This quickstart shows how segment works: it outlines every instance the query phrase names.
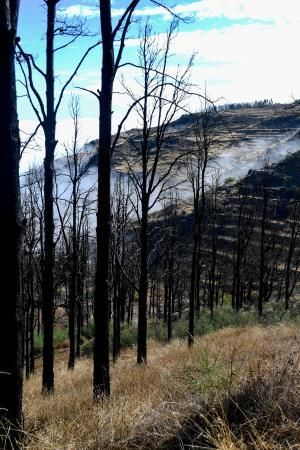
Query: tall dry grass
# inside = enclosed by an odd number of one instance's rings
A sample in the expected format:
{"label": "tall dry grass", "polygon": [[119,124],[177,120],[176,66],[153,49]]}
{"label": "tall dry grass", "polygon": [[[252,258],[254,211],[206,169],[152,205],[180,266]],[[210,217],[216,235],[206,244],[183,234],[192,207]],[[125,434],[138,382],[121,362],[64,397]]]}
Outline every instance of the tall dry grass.
{"label": "tall dry grass", "polygon": [[149,341],[149,362],[147,367],[137,367],[135,363],[135,349],[129,349],[123,352],[121,358],[112,368],[112,397],[97,405],[92,404],[92,363],[90,359],[83,359],[77,363],[74,371],[67,371],[65,359],[61,353],[56,363],[56,388],[54,397],[41,397],[41,373],[37,373],[25,384],[24,407],[26,441],[24,449],[107,449],[202,448],[235,449],[259,449],[300,448],[300,435],[297,421],[300,416],[299,380],[299,350],[300,346],[299,329],[294,326],[281,325],[274,327],[228,328],[216,332],[197,340],[194,347],[188,351],[185,341],[175,340],[167,346],[153,341]]}

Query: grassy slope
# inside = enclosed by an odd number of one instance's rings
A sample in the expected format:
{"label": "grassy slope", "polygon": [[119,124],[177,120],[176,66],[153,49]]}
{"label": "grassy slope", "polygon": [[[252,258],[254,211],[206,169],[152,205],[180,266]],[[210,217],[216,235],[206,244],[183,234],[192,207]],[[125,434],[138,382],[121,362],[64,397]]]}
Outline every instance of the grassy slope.
{"label": "grassy slope", "polygon": [[299,325],[282,324],[268,327],[258,326],[235,328],[225,328],[198,339],[193,349],[188,350],[184,341],[177,339],[167,346],[150,339],[149,346],[149,367],[136,367],[134,349],[126,349],[112,370],[112,399],[94,407],[91,400],[92,361],[84,357],[77,365],[73,373],[65,369],[66,363],[64,354],[59,354],[56,365],[56,391],[53,398],[42,398],[40,394],[40,372],[33,376],[25,385],[24,409],[25,425],[29,440],[26,448],[35,449],[70,449],[183,448],[183,443],[195,446],[191,448],[246,449],[250,448],[261,449],[300,448],[300,433],[297,423],[300,411],[299,400],[300,393],[299,380]]}

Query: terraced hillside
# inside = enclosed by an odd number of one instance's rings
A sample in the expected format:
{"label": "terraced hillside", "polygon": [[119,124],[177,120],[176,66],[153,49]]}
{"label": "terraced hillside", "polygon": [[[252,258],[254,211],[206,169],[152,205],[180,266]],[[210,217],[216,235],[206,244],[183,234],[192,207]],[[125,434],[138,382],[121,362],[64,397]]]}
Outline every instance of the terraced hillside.
{"label": "terraced hillside", "polygon": [[[264,301],[285,299],[285,306],[289,307],[291,298],[298,298],[300,275],[299,271],[300,253],[300,216],[299,212],[300,190],[300,141],[297,136],[290,139],[297,146],[299,150],[278,163],[273,164],[259,170],[251,170],[245,178],[220,187],[217,192],[218,204],[212,221],[211,205],[208,205],[202,241],[200,264],[202,268],[200,278],[204,299],[209,288],[213,261],[215,261],[216,303],[219,299],[218,286],[222,287],[224,293],[228,293],[239,298],[239,307],[255,303],[259,294],[259,287],[262,282]],[[191,241],[191,229],[193,222],[193,214],[189,213],[182,216],[182,225],[186,239],[186,249]]]}
{"label": "terraced hillside", "polygon": [[[247,174],[248,170],[262,167],[267,157],[271,163],[280,161],[287,154],[295,152],[295,144],[291,138],[300,130],[300,105],[269,105],[264,107],[232,109],[218,112],[212,120],[215,134],[214,145],[211,151],[219,155],[218,159],[224,178],[234,176],[243,176]],[[172,161],[179,152],[184,152],[195,145],[195,136],[194,125],[198,115],[184,115],[170,125],[167,131],[159,166],[162,168]],[[138,146],[141,136],[141,130],[133,129],[129,131],[121,133],[114,155],[114,167],[116,171],[126,172],[128,159],[133,145]],[[91,168],[97,164],[96,148],[98,143],[94,140],[90,145],[91,156],[89,162]],[[155,138],[155,129],[153,129],[152,137],[153,146]]]}
{"label": "terraced hillside", "polygon": [[[274,301],[278,302],[278,307],[297,308],[299,294],[300,268],[300,141],[298,132],[294,129],[292,136],[286,139],[286,146],[293,149],[294,153],[289,154],[281,161],[258,170],[250,170],[244,178],[235,179],[221,185],[215,191],[208,187],[206,195],[206,208],[202,228],[201,248],[199,250],[197,300],[197,309],[212,302],[216,305],[227,297],[232,298],[233,306],[237,308],[256,306],[260,294],[265,308]],[[178,203],[177,214],[178,219],[177,234],[179,241],[177,245],[178,259],[177,276],[185,279],[186,290],[183,294],[183,305],[179,305],[179,309],[188,307],[189,287],[189,280],[193,246],[194,216],[192,210],[192,202],[187,198]],[[164,217],[170,215],[167,211],[163,214],[158,211],[152,215],[152,228],[159,231],[154,234],[153,250],[163,238],[164,229],[166,225]],[[281,149],[282,141],[272,147],[274,154]]]}

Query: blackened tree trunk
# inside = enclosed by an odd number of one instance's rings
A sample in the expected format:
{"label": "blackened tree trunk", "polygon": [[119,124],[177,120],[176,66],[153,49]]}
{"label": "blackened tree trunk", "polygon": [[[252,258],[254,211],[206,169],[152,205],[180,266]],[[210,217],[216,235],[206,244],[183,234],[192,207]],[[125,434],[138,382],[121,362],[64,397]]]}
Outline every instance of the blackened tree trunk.
{"label": "blackened tree trunk", "polygon": [[194,337],[195,315],[195,295],[196,273],[197,255],[198,243],[197,220],[196,215],[197,217],[197,212],[194,208],[194,216],[195,214],[194,220],[193,243],[192,259],[191,276],[191,286],[189,296],[189,315],[188,338],[188,346],[191,347],[194,342]]}
{"label": "blackened tree trunk", "polygon": [[[298,272],[300,251],[296,252],[299,245],[300,227],[300,204],[298,199],[296,199],[292,216],[290,223],[289,238],[289,242],[288,249],[284,271],[284,290],[285,310],[287,311],[290,306],[290,299],[294,290],[297,281],[299,277]],[[280,291],[282,289],[280,286]]]}
{"label": "blackened tree trunk", "polygon": [[53,196],[54,174],[54,156],[55,148],[57,143],[55,138],[56,128],[56,116],[54,102],[54,33],[56,9],[57,0],[49,0],[47,3],[47,26],[46,71],[46,84],[47,88],[46,95],[47,106],[46,119],[43,125],[45,136],[45,149],[44,172],[45,176],[44,185],[44,263],[42,290],[43,288],[43,329],[44,333],[43,348],[43,363],[42,386],[43,393],[48,394],[53,392],[54,388],[54,372],[53,368],[54,364],[53,335],[54,313],[54,220],[53,215],[54,201]]}
{"label": "blackened tree trunk", "polygon": [[148,280],[148,206],[149,200],[147,195],[145,192],[142,198],[142,209],[141,232],[140,236],[141,248],[140,276],[139,287],[139,299],[138,322],[138,335],[137,358],[137,364],[147,363],[147,302]]}
{"label": "blackened tree trunk", "polygon": [[263,184],[263,202],[261,219],[260,242],[260,247],[259,270],[259,281],[258,304],[258,312],[260,317],[263,312],[263,302],[265,291],[265,275],[266,265],[265,261],[266,257],[265,252],[265,242],[266,226],[268,203],[268,183]]}
{"label": "blackened tree trunk", "polygon": [[197,146],[195,152],[191,155],[189,163],[188,171],[193,193],[193,212],[194,216],[193,231],[193,238],[192,261],[189,298],[189,318],[188,341],[188,346],[191,347],[194,341],[195,314],[196,299],[200,303],[197,293],[198,289],[197,287],[199,282],[198,275],[200,271],[200,255],[203,227],[204,216],[206,204],[205,183],[205,179],[209,156],[209,152],[212,140],[209,129],[209,124],[210,114],[207,108],[202,114],[198,122],[195,123],[194,129]]}
{"label": "blackened tree trunk", "polygon": [[17,448],[18,433],[14,432],[13,428],[21,429],[22,395],[22,328],[23,316],[20,283],[22,226],[20,202],[19,171],[20,143],[16,99],[15,65],[14,60],[16,35],[19,4],[18,0],[8,0],[0,3],[0,96],[1,100],[0,121],[0,235],[1,249],[6,251],[2,255],[3,262],[0,273],[1,294],[0,307],[0,340],[1,344],[0,359],[0,420],[7,419],[13,423],[9,436],[11,443],[4,441],[2,430],[0,428],[0,448]]}
{"label": "blackened tree trunk", "polygon": [[[76,140],[77,130],[76,128],[73,150],[72,160],[74,167],[74,173],[72,179],[72,245],[71,268],[71,280],[69,306],[69,339],[70,343],[69,352],[68,369],[74,369],[75,363],[77,340],[76,330],[78,307],[77,309],[78,301],[78,253],[77,218],[77,210],[78,190],[77,186],[78,180],[78,156],[76,152],[76,146],[77,142]],[[80,320],[79,325],[80,327]]]}
{"label": "blackened tree trunk", "polygon": [[212,251],[211,271],[210,274],[210,292],[209,301],[210,313],[212,317],[214,313],[214,305],[216,286],[216,273],[217,251],[217,240],[215,226],[215,221],[213,224],[213,229],[212,234],[213,232],[212,241],[212,247],[211,245]]}
{"label": "blackened tree trunk", "polygon": [[97,258],[94,315],[95,325],[94,358],[93,393],[95,401],[99,400],[102,395],[110,396],[109,351],[109,268],[110,252],[111,230],[111,185],[110,181],[111,167],[111,129],[112,97],[114,74],[114,43],[111,18],[111,2],[108,0],[100,0],[100,20],[102,39],[102,79],[100,101],[99,157],[98,161],[98,204],[97,227]]}

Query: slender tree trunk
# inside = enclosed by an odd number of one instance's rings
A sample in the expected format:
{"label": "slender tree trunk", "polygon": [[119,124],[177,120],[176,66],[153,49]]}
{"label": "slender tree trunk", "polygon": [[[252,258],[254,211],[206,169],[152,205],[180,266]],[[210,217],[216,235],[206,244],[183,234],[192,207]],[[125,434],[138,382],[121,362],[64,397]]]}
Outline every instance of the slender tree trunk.
{"label": "slender tree trunk", "polygon": [[29,306],[27,305],[26,304],[25,319],[24,339],[25,343],[25,372],[26,378],[27,380],[30,376],[30,368],[29,349]]}
{"label": "slender tree trunk", "polygon": [[69,352],[68,369],[74,369],[75,363],[77,339],[76,331],[77,317],[78,288],[78,257],[77,220],[77,187],[78,167],[78,163],[76,154],[73,154],[74,167],[74,171],[72,191],[72,242],[71,273],[71,281],[69,303]]}
{"label": "slender tree trunk", "polygon": [[[15,64],[14,62],[16,33],[19,4],[18,0],[0,2],[0,97],[1,101],[0,110],[0,248],[6,252],[2,254],[2,265],[0,273],[1,296],[0,307],[0,340],[1,344],[0,357],[0,420],[7,419],[12,422],[13,428],[21,429],[22,397],[22,345],[23,311],[21,292],[21,260],[22,228],[19,179],[19,168],[20,146],[16,99]],[[10,436],[11,444],[2,437],[3,433],[0,428],[0,448],[18,448],[17,441],[20,435],[10,427]]]}
{"label": "slender tree trunk", "polygon": [[111,4],[110,0],[100,0],[100,21],[102,36],[102,80],[100,100],[100,119],[99,142],[98,175],[98,204],[97,227],[97,258],[94,315],[95,314],[94,366],[93,387],[94,401],[101,399],[101,395],[110,396],[109,349],[109,268],[111,233],[111,187],[110,183],[111,167],[111,131],[112,97],[114,73],[114,52],[111,15]]}
{"label": "slender tree trunk", "polygon": [[147,363],[147,301],[148,279],[148,199],[143,198],[142,212],[141,229],[141,267],[139,287],[139,299],[138,322],[138,336],[137,359],[138,364]]}
{"label": "slender tree trunk", "polygon": [[54,155],[55,149],[57,143],[55,139],[56,123],[56,117],[54,109],[54,33],[56,9],[56,0],[49,0],[47,3],[47,28],[46,69],[46,82],[47,90],[46,94],[47,108],[47,119],[44,124],[45,142],[45,150],[44,171],[45,175],[44,186],[44,224],[45,228],[44,233],[44,259],[43,282],[43,328],[44,332],[43,351],[43,362],[42,389],[44,394],[51,394],[54,390],[54,372],[53,368],[54,364],[53,334],[54,318],[54,229],[53,206]]}
{"label": "slender tree trunk", "polygon": [[163,307],[164,315],[164,322],[167,323],[168,313],[168,305],[169,287],[167,277],[167,262],[165,265],[165,271],[164,288],[164,303]]}
{"label": "slender tree trunk", "polygon": [[[120,296],[120,272],[117,263],[115,263],[115,272],[113,292],[113,360],[115,363],[120,353]],[[118,250],[118,238],[116,248]]]}
{"label": "slender tree trunk", "polygon": [[258,307],[258,311],[260,317],[263,311],[263,302],[265,287],[265,234],[266,222],[267,212],[268,200],[267,196],[266,187],[264,187],[263,198],[263,208],[261,222],[260,250],[260,255],[259,278],[259,284]]}
{"label": "slender tree trunk", "polygon": [[[168,301],[168,327],[167,325],[168,331],[168,341],[170,341],[172,337],[172,319],[174,311],[174,278],[173,274],[174,270],[174,246],[173,237],[171,237],[170,240],[170,251],[168,269],[168,281],[169,287],[168,292],[169,290]],[[173,230],[172,233],[173,235]]]}
{"label": "slender tree trunk", "polygon": [[[86,325],[88,328],[89,324],[90,313],[89,308],[89,293],[88,284],[88,280],[86,280],[85,285],[85,302],[86,308],[85,312],[86,320]],[[88,274],[87,277],[88,279]]]}
{"label": "slender tree trunk", "polygon": [[188,341],[188,346],[191,347],[194,342],[194,337],[195,315],[195,294],[197,261],[198,239],[199,237],[197,232],[198,210],[194,209],[194,218],[195,224],[194,222],[193,245],[192,257],[191,278],[190,284],[189,303],[189,318]]}
{"label": "slender tree trunk", "polygon": [[76,324],[77,328],[76,335],[76,358],[80,358],[81,354],[80,350],[81,338],[81,328],[83,324],[82,309],[82,301],[78,301],[77,310],[77,315],[76,313],[77,319]]}
{"label": "slender tree trunk", "polygon": [[[31,301],[30,310],[29,329],[30,329],[29,333],[30,349],[29,348],[30,373],[33,374],[35,369],[34,350],[34,340],[35,316],[35,312],[34,291],[33,280],[32,278],[31,285]],[[33,272],[32,275],[33,277]]]}
{"label": "slender tree trunk", "polygon": [[286,265],[285,269],[284,286],[285,308],[286,312],[290,307],[289,302],[292,291],[291,286],[292,260],[296,245],[296,240],[298,232],[296,231],[299,226],[296,218],[294,213],[293,223],[292,224],[291,235],[288,252]]}

